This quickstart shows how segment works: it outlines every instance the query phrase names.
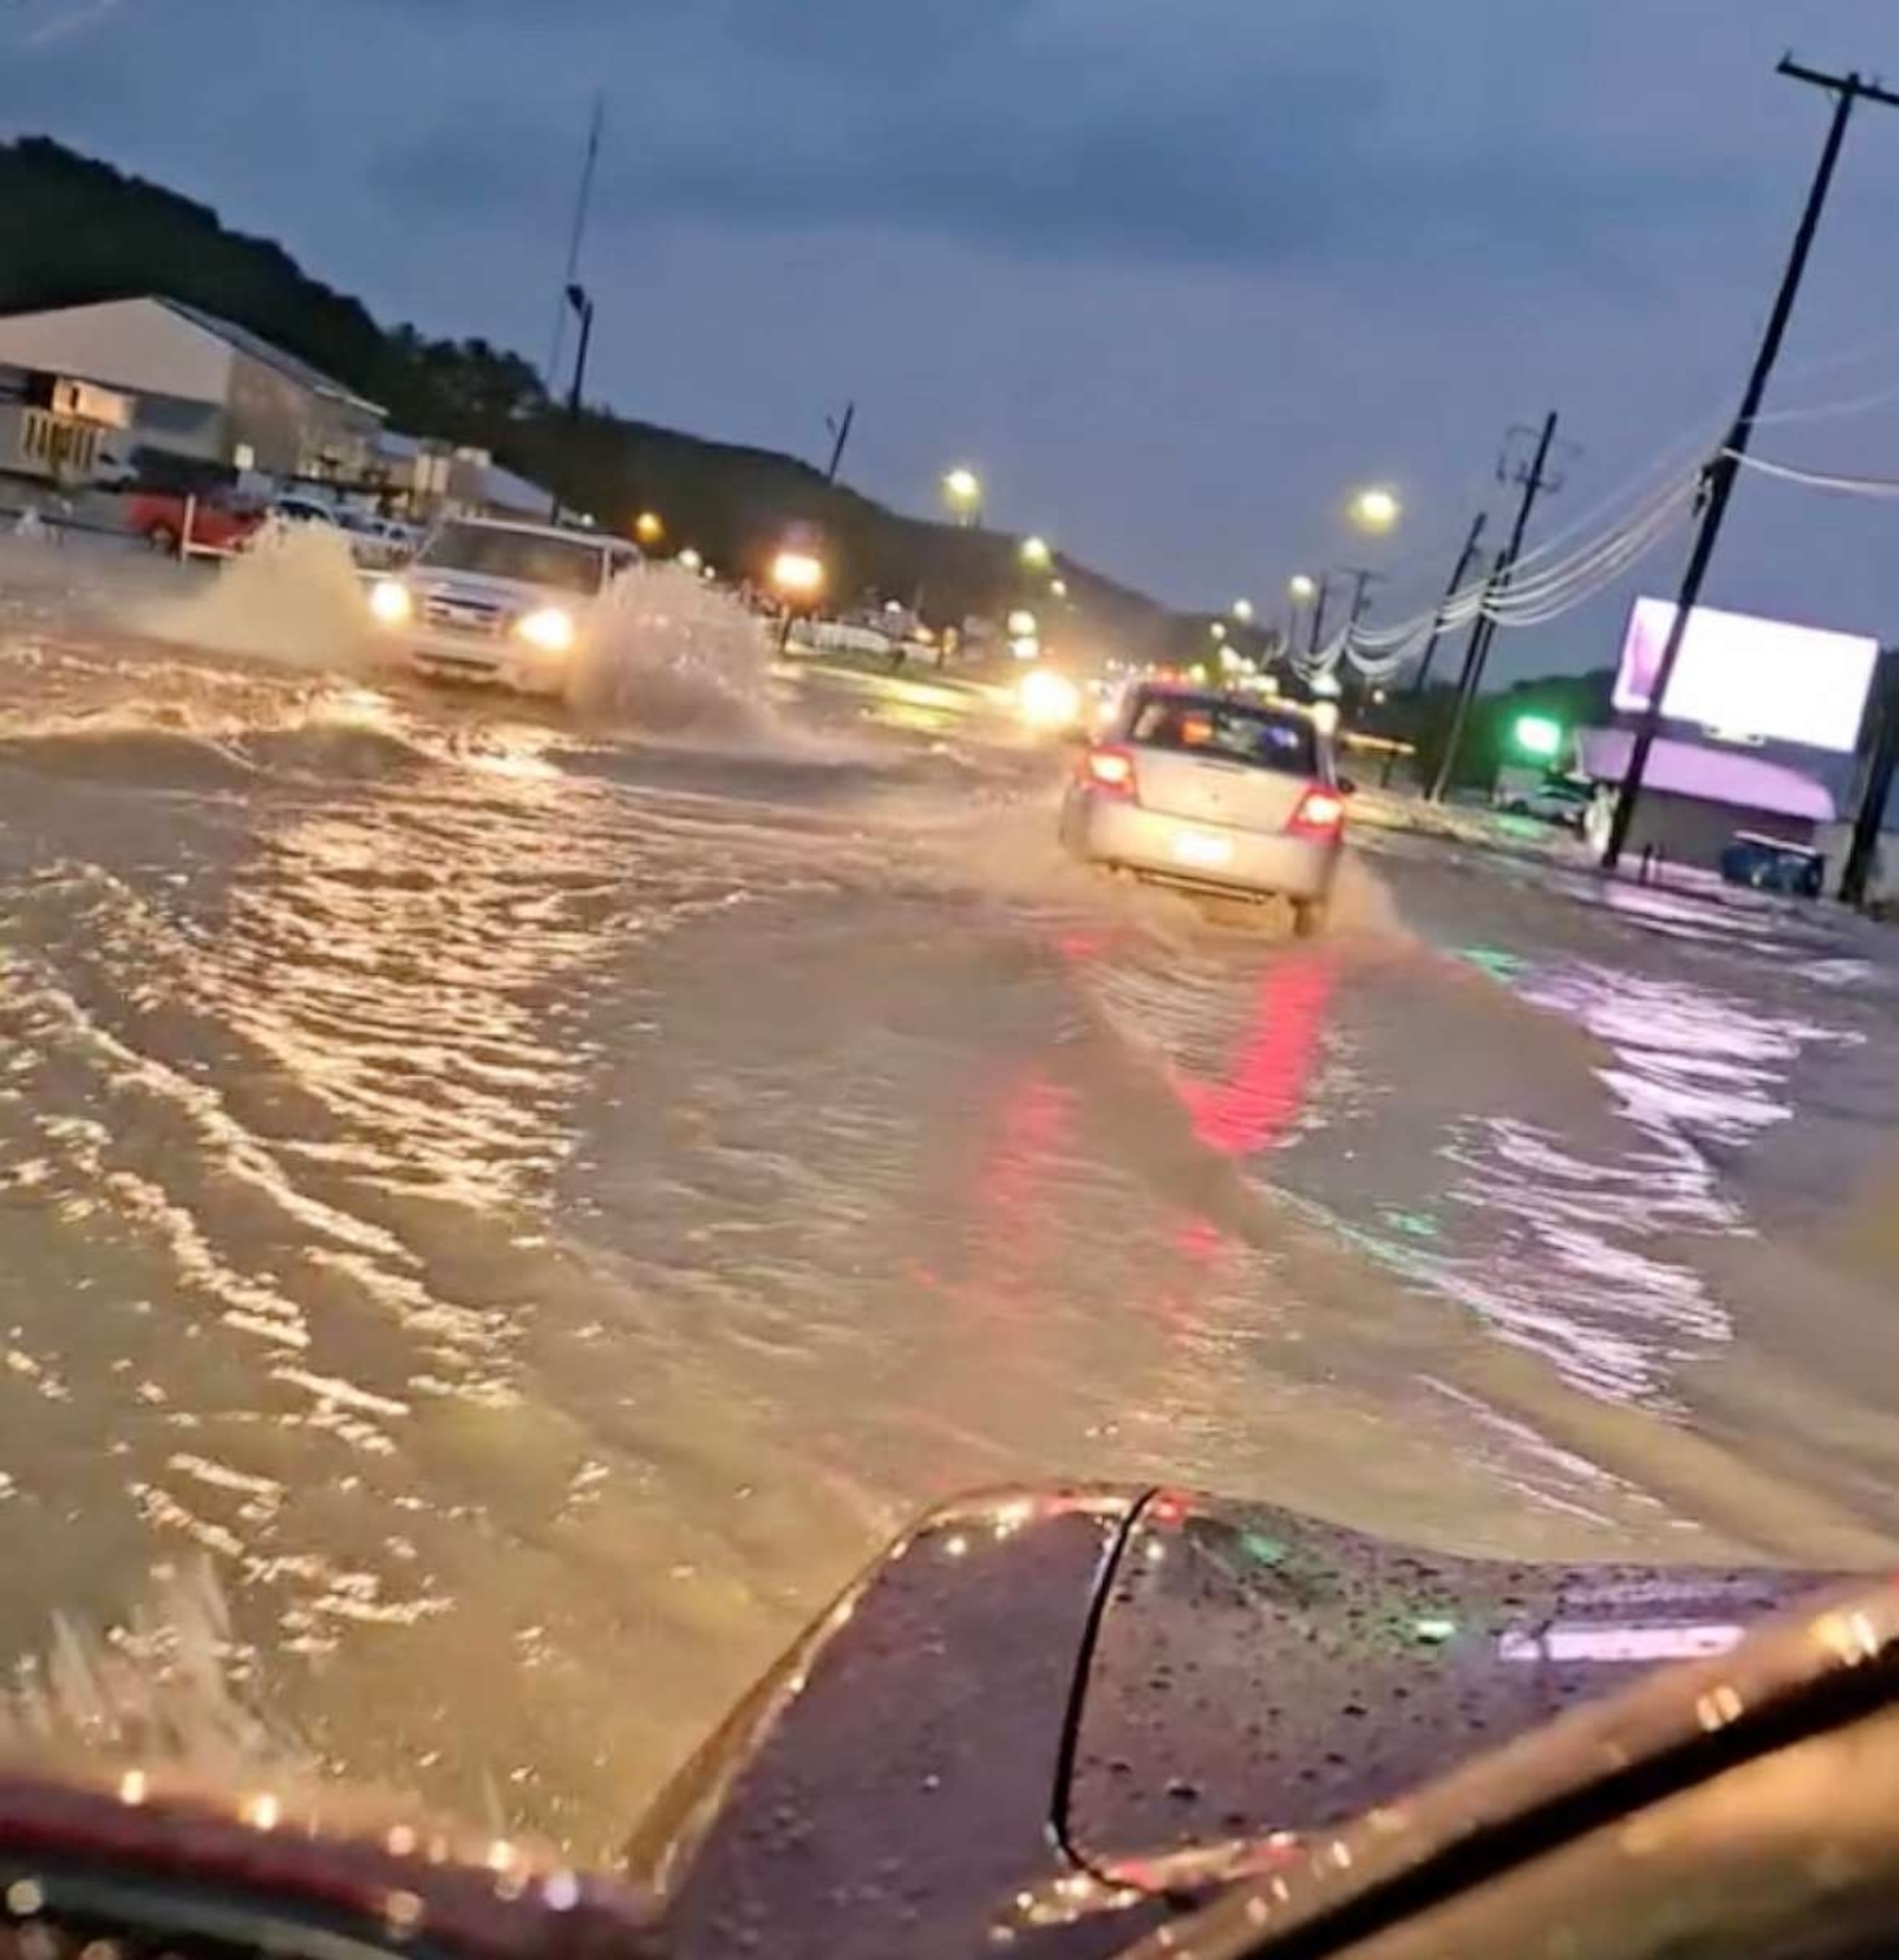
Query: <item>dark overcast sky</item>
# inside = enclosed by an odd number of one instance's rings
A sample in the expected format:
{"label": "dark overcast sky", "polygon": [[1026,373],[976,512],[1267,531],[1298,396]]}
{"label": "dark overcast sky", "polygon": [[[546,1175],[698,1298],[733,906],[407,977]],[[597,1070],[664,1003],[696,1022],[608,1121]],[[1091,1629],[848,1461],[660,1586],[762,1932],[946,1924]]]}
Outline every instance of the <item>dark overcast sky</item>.
{"label": "dark overcast sky", "polygon": [[[862,404],[852,480],[906,508],[929,508],[941,468],[966,458],[984,472],[995,522],[1045,531],[1093,563],[1182,602],[1276,601],[1289,572],[1353,557],[1338,508],[1354,481],[1389,480],[1408,500],[1388,612],[1439,581],[1506,426],[1559,406],[1586,453],[1549,523],[1571,521],[1645,463],[1732,409],[1823,132],[1825,100],[1772,74],[1780,53],[1899,75],[1899,8],[1892,0],[0,0],[0,126],[46,132],[214,203],[229,224],[282,239],[315,274],[437,332],[481,332],[544,358],[588,97],[608,91],[609,134],[587,276],[601,301],[596,390],[628,412],[718,436],[816,453],[825,411],[851,394]],[[1868,111],[1858,123],[1777,406],[1828,405],[1899,388],[1899,112]],[[1899,637],[1899,506],[1835,503],[1751,482],[1711,597]],[[1873,411],[1771,425],[1768,453],[1899,475],[1899,393]],[[1507,645],[1506,672],[1587,663],[1615,638],[1619,597]],[[1681,553],[1672,547],[1643,582],[1672,587]]]}

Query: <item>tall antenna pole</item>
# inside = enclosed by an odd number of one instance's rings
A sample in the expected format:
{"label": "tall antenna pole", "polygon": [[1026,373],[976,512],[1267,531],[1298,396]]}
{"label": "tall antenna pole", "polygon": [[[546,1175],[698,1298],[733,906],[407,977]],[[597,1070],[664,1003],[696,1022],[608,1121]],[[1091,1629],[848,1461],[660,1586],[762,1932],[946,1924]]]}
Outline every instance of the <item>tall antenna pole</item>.
{"label": "tall antenna pole", "polygon": [[546,387],[551,399],[558,395],[564,353],[570,306],[566,294],[577,282],[603,134],[606,103],[603,90],[594,99],[574,212],[567,257],[557,307],[552,344],[546,372]]}

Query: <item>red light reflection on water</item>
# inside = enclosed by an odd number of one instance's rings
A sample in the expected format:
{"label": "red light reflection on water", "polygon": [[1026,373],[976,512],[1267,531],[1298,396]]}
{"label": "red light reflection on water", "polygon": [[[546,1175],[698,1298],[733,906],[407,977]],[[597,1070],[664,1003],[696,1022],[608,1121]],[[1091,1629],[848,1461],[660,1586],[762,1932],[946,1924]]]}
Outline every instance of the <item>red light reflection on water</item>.
{"label": "red light reflection on water", "polygon": [[1252,1020],[1228,1077],[1213,1084],[1177,1075],[1172,1086],[1191,1118],[1195,1134],[1206,1146],[1227,1157],[1251,1157],[1276,1143],[1303,1109],[1338,975],[1332,960],[1321,957],[1274,964],[1262,975],[1255,995]]}

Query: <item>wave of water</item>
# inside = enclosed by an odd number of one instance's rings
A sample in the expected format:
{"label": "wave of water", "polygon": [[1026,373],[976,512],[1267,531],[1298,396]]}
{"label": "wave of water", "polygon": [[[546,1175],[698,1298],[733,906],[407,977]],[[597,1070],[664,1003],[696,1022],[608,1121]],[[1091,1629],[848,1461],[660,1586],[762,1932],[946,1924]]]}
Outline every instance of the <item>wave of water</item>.
{"label": "wave of water", "polygon": [[[136,1609],[152,1563],[210,1562],[242,1694],[313,1758],[596,1848],[880,1535],[950,1484],[1060,1474],[1185,1478],[1473,1551],[1725,1554],[1767,1541],[1791,1557],[1847,1535],[1793,1459],[1777,1486],[1708,1437],[1704,1367],[1757,1356],[1758,1431],[1824,1427],[1771,1406],[1791,1375],[1755,1331],[1772,1300],[1713,1259],[1753,1262],[1768,1239],[1754,1169],[1770,1138],[1818,1139],[1870,1069],[1877,948],[1804,943],[1805,978],[1726,969],[1719,943],[1430,864],[1379,859],[1321,945],[1080,876],[1055,851],[1050,804],[1061,765],[894,747],[841,762],[773,699],[757,624],[677,574],[635,584],[575,710],[366,681],[330,663],[112,636],[93,613],[0,639],[0,1230],[14,1283],[0,1328],[0,1557],[38,1589],[0,1602],[0,1659],[42,1652],[51,1615],[107,1628]],[[235,619],[297,565],[260,562],[253,586],[195,582]],[[1854,1433],[1855,1503],[1878,1519],[1879,1449]],[[1866,1309],[1850,1286],[1826,1307],[1843,1347]]]}

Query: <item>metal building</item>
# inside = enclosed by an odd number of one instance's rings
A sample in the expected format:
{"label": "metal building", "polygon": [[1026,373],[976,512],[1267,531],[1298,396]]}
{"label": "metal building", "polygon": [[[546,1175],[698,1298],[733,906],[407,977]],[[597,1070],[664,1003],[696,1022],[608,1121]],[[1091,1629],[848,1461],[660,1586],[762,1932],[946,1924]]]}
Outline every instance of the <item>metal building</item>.
{"label": "metal building", "polygon": [[183,302],[152,295],[0,317],[0,377],[50,374],[91,383],[134,398],[136,406],[127,444],[225,466],[254,469],[274,476],[354,479],[364,474],[373,457],[386,411],[297,358],[241,327]]}

